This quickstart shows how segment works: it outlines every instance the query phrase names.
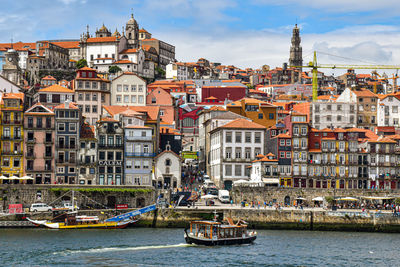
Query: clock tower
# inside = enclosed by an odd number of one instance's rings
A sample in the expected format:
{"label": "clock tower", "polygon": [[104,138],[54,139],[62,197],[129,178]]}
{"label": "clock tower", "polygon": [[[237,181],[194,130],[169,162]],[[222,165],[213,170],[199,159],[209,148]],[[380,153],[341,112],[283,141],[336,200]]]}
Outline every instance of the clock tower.
{"label": "clock tower", "polygon": [[21,81],[21,70],[19,66],[19,56],[17,51],[13,49],[9,49],[5,54],[4,52],[5,63],[3,66],[2,73],[4,77],[13,82],[19,85],[20,85]]}

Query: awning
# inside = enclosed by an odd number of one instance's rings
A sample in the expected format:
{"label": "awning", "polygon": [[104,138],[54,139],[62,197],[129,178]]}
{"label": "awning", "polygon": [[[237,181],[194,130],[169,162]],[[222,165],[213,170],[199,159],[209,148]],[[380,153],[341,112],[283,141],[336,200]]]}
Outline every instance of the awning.
{"label": "awning", "polygon": [[393,199],[396,197],[392,197],[386,196],[387,197],[372,196],[364,196],[360,197],[363,199],[378,200],[382,200]]}
{"label": "awning", "polygon": [[263,178],[262,181],[266,184],[279,184],[279,179],[277,178]]}
{"label": "awning", "polygon": [[201,199],[214,199],[219,198],[217,196],[209,194],[201,196]]}
{"label": "awning", "polygon": [[352,197],[340,197],[342,198],[338,198],[335,200],[346,201],[358,201],[359,199]]}
{"label": "awning", "polygon": [[324,201],[324,198],[322,197],[316,197],[311,200],[313,201]]}
{"label": "awning", "polygon": [[34,180],[34,178],[29,176],[22,176],[24,177],[20,177],[19,180]]}
{"label": "awning", "polygon": [[297,197],[296,200],[307,200],[305,198],[301,197]]}

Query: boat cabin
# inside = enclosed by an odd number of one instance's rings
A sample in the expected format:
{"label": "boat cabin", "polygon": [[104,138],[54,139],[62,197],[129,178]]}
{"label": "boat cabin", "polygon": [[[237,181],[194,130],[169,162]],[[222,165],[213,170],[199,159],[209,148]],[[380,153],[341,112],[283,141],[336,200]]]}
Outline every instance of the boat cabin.
{"label": "boat cabin", "polygon": [[216,239],[237,238],[241,238],[248,235],[247,230],[247,225],[240,224],[238,225],[224,225],[219,222],[211,221],[193,221],[190,225],[190,234],[195,237],[203,238],[208,239]]}

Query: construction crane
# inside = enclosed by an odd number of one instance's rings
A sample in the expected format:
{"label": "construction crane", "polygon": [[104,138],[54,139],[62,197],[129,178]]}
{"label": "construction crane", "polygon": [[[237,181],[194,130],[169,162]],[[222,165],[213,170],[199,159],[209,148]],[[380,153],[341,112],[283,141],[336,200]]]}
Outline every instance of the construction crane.
{"label": "construction crane", "polygon": [[316,101],[318,96],[318,80],[317,76],[319,67],[320,68],[337,69],[396,69],[396,70],[400,69],[400,66],[396,65],[353,65],[331,64],[317,64],[317,60],[316,51],[314,51],[313,61],[308,64],[309,65],[303,66],[291,66],[289,67],[300,68],[311,68],[312,70],[312,91],[313,101]]}

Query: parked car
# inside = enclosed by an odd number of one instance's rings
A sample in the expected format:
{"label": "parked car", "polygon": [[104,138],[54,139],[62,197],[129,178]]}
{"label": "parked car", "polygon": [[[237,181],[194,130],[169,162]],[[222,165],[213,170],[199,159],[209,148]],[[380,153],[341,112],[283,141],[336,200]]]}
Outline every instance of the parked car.
{"label": "parked car", "polygon": [[44,203],[35,203],[31,205],[30,210],[32,212],[48,212],[53,210],[53,207],[48,205]]}
{"label": "parked car", "polygon": [[79,210],[79,208],[76,204],[75,207],[73,206],[71,202],[66,201],[62,203],[62,207],[72,211],[75,210]]}
{"label": "parked car", "polygon": [[218,197],[221,203],[230,203],[230,198],[229,191],[227,190],[219,190],[218,193]]}

